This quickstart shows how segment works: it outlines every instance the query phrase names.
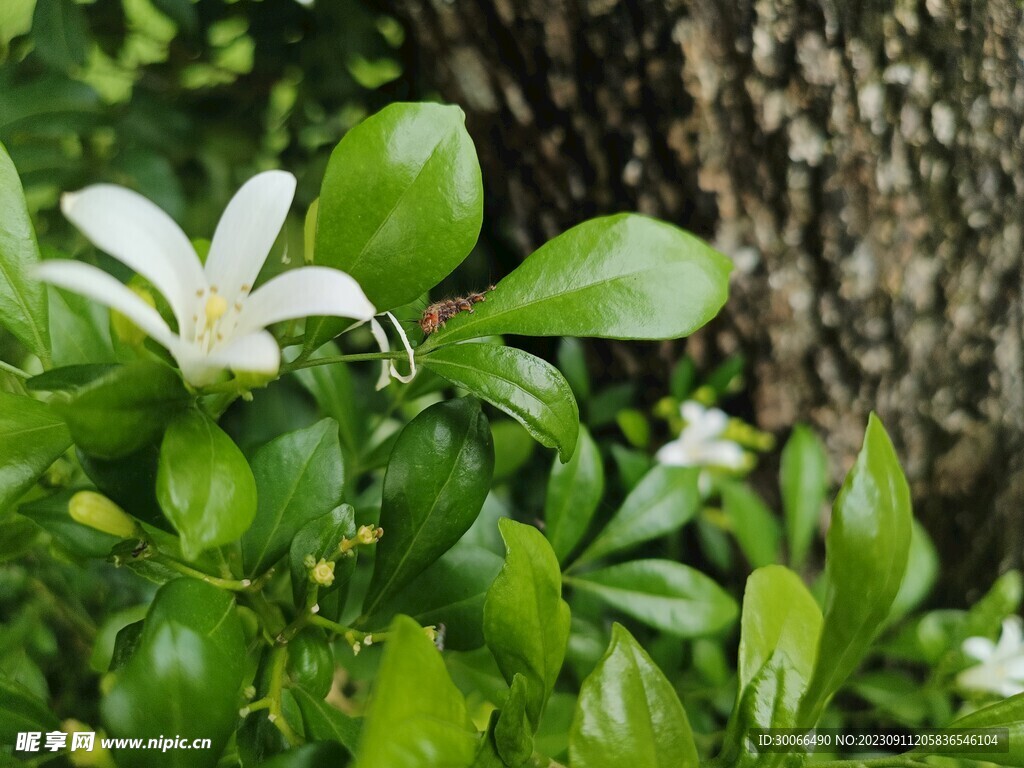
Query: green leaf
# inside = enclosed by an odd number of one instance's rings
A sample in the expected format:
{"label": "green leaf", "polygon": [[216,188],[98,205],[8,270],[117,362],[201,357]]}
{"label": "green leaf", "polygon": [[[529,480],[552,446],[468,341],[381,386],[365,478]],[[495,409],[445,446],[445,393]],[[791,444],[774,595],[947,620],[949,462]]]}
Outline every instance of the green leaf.
{"label": "green leaf", "polygon": [[484,645],[483,626],[483,611],[486,594],[502,566],[503,559],[488,549],[461,541],[387,602],[386,607],[368,620],[370,626],[381,626],[396,613],[409,615],[422,625],[445,626],[444,648],[450,650],[470,650]]}
{"label": "green leaf", "polygon": [[934,545],[924,527],[914,519],[906,570],[898,594],[894,600],[888,621],[891,622],[908,613],[915,608],[927,597],[935,583],[939,573],[939,557]]}
{"label": "green leaf", "polygon": [[118,364],[108,363],[97,363],[95,364],[77,364],[58,367],[32,377],[25,382],[26,389],[35,392],[63,392],[75,390],[92,382],[118,368]]}
{"label": "green leaf", "polygon": [[252,524],[256,510],[256,484],[246,458],[228,436],[208,416],[197,410],[188,410],[171,422],[161,444],[156,483],[157,498],[161,508],[181,537],[182,551],[187,558],[194,560],[203,550],[236,541]]}
{"label": "green leaf", "polygon": [[64,396],[51,400],[52,408],[62,415],[74,441],[86,453],[109,459],[126,456],[155,441],[162,433],[172,418],[183,410],[190,398],[177,373],[167,366],[146,362],[137,362],[119,367]]}
{"label": "green leaf", "polygon": [[303,688],[293,688],[291,691],[300,710],[307,739],[313,739],[340,742],[351,754],[355,754],[359,741],[362,721],[345,714],[319,697],[314,696]]}
{"label": "green leaf", "polygon": [[525,677],[528,690],[527,713],[535,729],[563,664],[570,630],[570,613],[568,605],[561,597],[561,579],[557,558],[542,534],[534,528],[503,518],[498,523],[506,548],[505,564],[487,594],[484,609],[484,637],[505,679],[511,685],[517,673]]}
{"label": "green leaf", "polygon": [[67,429],[59,417],[55,415],[47,404],[29,398],[0,391],[0,512],[4,511],[32,487],[43,474],[69,446],[71,442]]}
{"label": "green leaf", "polygon": [[[118,357],[114,350],[109,328],[110,320],[108,309],[85,297],[49,286],[47,290],[52,363],[57,367],[84,366],[105,364],[111,368]],[[59,258],[66,258],[65,254],[58,254]]]}
{"label": "green leaf", "polygon": [[194,579],[177,579],[163,586],[157,593],[145,621],[142,638],[130,661],[116,673],[114,685],[101,704],[101,713],[110,731],[117,736],[148,739],[172,734],[187,739],[212,738],[213,748],[204,750],[115,750],[118,765],[199,768],[215,765],[237,723],[239,699],[244,667],[245,645],[241,627],[231,595]]}
{"label": "green leaf", "polygon": [[311,426],[282,435],[259,449],[252,458],[252,471],[256,481],[258,504],[254,521],[242,538],[243,570],[250,576],[263,572],[284,555],[296,533],[307,523],[323,515],[341,503],[344,480],[344,471],[336,421],[332,419],[323,419]]}
{"label": "green leaf", "polygon": [[723,742],[723,752],[718,759],[724,764],[770,766],[780,764],[784,753],[757,754],[742,750],[749,728],[796,728],[798,707],[813,673],[823,617],[813,597],[796,575],[782,566],[770,565],[754,571],[748,578],[744,595],[738,663],[737,702]]}
{"label": "green leaf", "polygon": [[45,361],[49,360],[50,343],[47,314],[47,298],[43,284],[33,279],[29,273],[32,267],[39,262],[39,251],[26,204],[20,179],[5,147],[0,143],[0,211],[4,212],[0,220],[0,324],[6,328],[29,350]]}
{"label": "green leaf", "polygon": [[[307,523],[294,535],[289,548],[289,562],[294,602],[297,607],[303,607],[308,582],[308,571],[303,561],[310,554],[317,562],[322,558],[330,558],[337,553],[341,538],[354,539],[356,532],[354,508],[345,503],[330,512]],[[319,594],[323,595],[338,588],[347,587],[355,568],[356,558],[351,556],[341,558],[335,562],[334,580],[329,587],[320,587]]]}
{"label": "green leaf", "polygon": [[826,572],[828,587],[817,667],[800,711],[801,724],[813,725],[828,698],[857,666],[890,611],[904,576],[910,544],[912,519],[910,493],[891,442],[879,420],[872,414],[869,420],[863,447],[836,500],[826,544]]}
{"label": "green leaf", "polygon": [[594,594],[608,604],[627,614],[651,626],[680,637],[696,637],[714,634],[731,624],[736,619],[737,609],[735,601],[714,581],[697,570],[676,562],[654,559],[633,561],[578,575],[566,580],[576,589]]}
{"label": "green leaf", "polygon": [[743,689],[775,654],[785,657],[807,683],[813,673],[823,619],[821,611],[810,592],[793,572],[781,566],[771,565],[757,569],[748,577],[744,595],[738,663],[739,688]]}
{"label": "green leaf", "polygon": [[[332,418],[338,423],[339,440],[346,460],[346,475],[353,476],[357,475],[359,457],[365,450],[369,437],[367,433],[367,410],[360,402],[349,367],[344,362],[328,365],[319,365],[295,371],[296,378],[312,395],[323,414]],[[324,356],[339,355],[340,351],[332,344],[328,344],[312,355],[313,359]]]}
{"label": "green leaf", "polygon": [[382,311],[413,300],[437,284],[465,259],[476,242],[482,221],[482,179],[473,143],[464,126],[464,115],[458,107],[435,104],[394,103],[347,132],[332,154],[322,183],[316,237],[316,263],[340,269],[354,277],[377,308]]}
{"label": "green leaf", "polygon": [[526,677],[517,673],[513,678],[508,696],[503,703],[493,728],[494,747],[504,764],[515,768],[524,764],[533,755],[533,736],[536,726],[531,723],[528,715],[529,689]]}
{"label": "green leaf", "polygon": [[463,398],[435,404],[423,411],[403,429],[393,449],[384,480],[380,524],[385,534],[377,546],[374,571],[367,596],[365,612],[370,615],[381,603],[408,584],[456,543],[471,526],[479,513],[488,492],[494,464],[493,446],[487,420],[475,398]]}
{"label": "green leaf", "polygon": [[411,619],[399,615],[392,624],[368,709],[356,763],[356,768],[464,768],[472,764],[477,744],[477,734],[468,717],[463,696],[451,681],[440,654],[419,626]]}
{"label": "green leaf", "polygon": [[537,441],[546,446],[557,448],[563,462],[569,460],[576,446],[579,423],[578,408],[570,386],[555,367],[543,360],[513,347],[475,343],[447,346],[422,359],[424,366],[505,412],[521,423]]}
{"label": "green leaf", "polygon": [[803,564],[820,519],[828,482],[828,464],[824,447],[815,433],[804,425],[796,425],[781,454],[780,481],[790,565],[798,570]]}
{"label": "green leaf", "polygon": [[691,729],[685,712],[672,685],[643,649],[623,626],[615,623],[608,649],[596,668],[582,684],[576,712],[570,733],[569,754],[572,768],[618,768],[629,765],[641,765],[647,768],[697,768],[699,761]]}
{"label": "green leaf", "polygon": [[22,684],[0,676],[0,740],[6,745],[15,745],[18,732],[36,732],[43,733],[60,729],[60,721],[49,709],[47,705]]}
{"label": "green leaf", "polygon": [[[986,752],[968,753],[960,750],[954,754],[959,760],[972,760],[1014,767],[1024,765],[1024,694],[1019,694],[994,704],[977,710],[952,722],[946,729],[968,729],[1009,728],[1009,750],[1002,752]],[[930,754],[942,754],[939,747],[931,747],[926,751]]]}
{"label": "green leaf", "polygon": [[523,467],[533,454],[536,444],[525,428],[515,421],[507,419],[495,421],[490,424],[495,451],[495,458],[494,481],[508,480],[516,476],[518,471]]}
{"label": "green leaf", "polygon": [[419,349],[424,352],[442,344],[490,335],[514,334],[538,336],[590,336],[627,339],[670,339],[688,335],[712,319],[726,300],[730,261],[700,240],[670,224],[633,214],[622,214],[590,220],[573,228],[545,244],[498,284],[473,314],[463,313],[451,320],[445,329],[432,334]]}
{"label": "green leaf", "polygon": [[659,464],[650,469],[626,498],[617,512],[578,559],[573,567],[591,562],[642,543],[668,534],[682,527],[696,514],[700,504],[700,497],[697,486],[699,472],[693,468],[667,466]]}
{"label": "green leaf", "polygon": [[331,741],[320,741],[311,743],[307,743],[295,749],[278,754],[266,761],[260,763],[261,768],[320,768],[324,766],[343,765],[345,758],[345,752],[341,746]]}
{"label": "green leaf", "polygon": [[743,483],[724,481],[720,486],[724,511],[733,523],[733,534],[750,565],[755,569],[778,562],[781,534],[780,528],[777,520],[758,495]]}
{"label": "green leaf", "polygon": [[556,460],[553,465],[547,488],[544,517],[546,534],[559,561],[563,562],[572,552],[585,534],[602,498],[604,490],[604,470],[601,456],[587,429],[581,425],[579,431],[578,442],[570,460],[563,464]]}
{"label": "green leaf", "polygon": [[591,392],[591,384],[586,362],[586,355],[582,342],[576,338],[568,337],[562,339],[559,345],[557,355],[557,365],[569,383],[578,400],[585,402],[589,399]]}
{"label": "green leaf", "polygon": [[33,19],[32,34],[36,43],[35,52],[49,65],[60,70],[67,70],[85,65],[87,59],[90,42],[88,27],[84,13],[78,5],[71,0],[37,0]]}
{"label": "green leaf", "polygon": [[0,563],[18,558],[34,546],[42,533],[39,526],[25,517],[18,515],[2,515],[0,519]]}

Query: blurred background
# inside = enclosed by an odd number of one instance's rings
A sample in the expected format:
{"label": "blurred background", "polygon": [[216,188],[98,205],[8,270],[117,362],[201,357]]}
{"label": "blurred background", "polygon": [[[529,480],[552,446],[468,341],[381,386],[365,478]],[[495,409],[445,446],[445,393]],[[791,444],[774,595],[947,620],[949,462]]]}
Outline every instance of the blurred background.
{"label": "blurred background", "polygon": [[[22,175],[42,241],[68,243],[72,233],[57,211],[59,193],[101,180],[133,186],[168,210],[192,234],[207,237],[236,186],[259,170],[283,166],[300,178],[294,217],[284,238],[301,243],[302,215],[317,195],[327,156],[349,127],[391,101],[434,99],[460,104],[479,152],[487,194],[487,213],[479,249],[445,287],[456,293],[495,282],[548,237],[594,215],[630,209],[665,218],[708,239],[736,262],[731,300],[720,317],[691,340],[646,345],[587,342],[582,351],[597,383],[631,386],[624,402],[655,403],[667,393],[670,371],[686,353],[705,371],[742,361],[742,378],[722,407],[782,439],[797,420],[811,424],[827,443],[835,480],[850,467],[870,410],[877,411],[894,437],[914,492],[916,511],[940,550],[941,580],[933,602],[958,607],[979,596],[998,573],[1020,565],[1024,538],[1024,276],[1021,253],[1024,218],[1024,40],[1021,8],[1015,0],[859,2],[784,0],[720,3],[703,0],[315,0],[1,0],[0,5],[0,135]],[[772,498],[777,464],[762,462],[764,495]],[[556,359],[554,343],[540,340],[530,350]]]}

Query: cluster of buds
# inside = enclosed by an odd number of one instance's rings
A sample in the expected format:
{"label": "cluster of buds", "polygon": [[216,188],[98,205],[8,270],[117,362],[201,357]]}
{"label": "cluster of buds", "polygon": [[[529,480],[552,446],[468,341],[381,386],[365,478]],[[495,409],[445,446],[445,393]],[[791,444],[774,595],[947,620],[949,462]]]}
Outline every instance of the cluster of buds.
{"label": "cluster of buds", "polygon": [[343,636],[352,649],[354,655],[358,655],[364,646],[369,648],[374,642],[374,637],[372,633],[363,634],[354,630],[350,630]]}
{"label": "cluster of buds", "polygon": [[383,528],[366,525],[361,525],[357,532],[355,538],[349,539],[343,537],[339,543],[339,551],[344,556],[352,556],[357,546],[364,545],[371,545],[380,541],[384,534]]}

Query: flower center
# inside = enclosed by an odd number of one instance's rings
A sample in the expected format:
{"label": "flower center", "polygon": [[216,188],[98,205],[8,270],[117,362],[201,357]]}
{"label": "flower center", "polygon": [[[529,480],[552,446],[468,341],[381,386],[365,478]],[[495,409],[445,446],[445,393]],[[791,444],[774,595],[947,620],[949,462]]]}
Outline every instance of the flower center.
{"label": "flower center", "polygon": [[193,338],[206,355],[216,346],[230,336],[233,332],[245,298],[251,289],[250,285],[242,285],[236,299],[233,303],[219,292],[216,285],[197,291],[197,297],[200,301],[196,313],[192,318],[195,328]]}
{"label": "flower center", "polygon": [[218,294],[211,294],[207,300],[205,307],[205,313],[207,325],[211,326],[225,314],[228,308],[228,301]]}

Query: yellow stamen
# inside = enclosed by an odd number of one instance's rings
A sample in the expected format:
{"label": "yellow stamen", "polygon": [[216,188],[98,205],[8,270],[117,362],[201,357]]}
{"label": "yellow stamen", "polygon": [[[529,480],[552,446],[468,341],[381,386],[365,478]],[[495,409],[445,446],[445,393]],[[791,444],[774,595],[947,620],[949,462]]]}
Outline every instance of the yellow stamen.
{"label": "yellow stamen", "polygon": [[205,312],[207,324],[211,325],[221,318],[226,312],[228,308],[228,302],[221,296],[214,294],[208,298],[205,307]]}

